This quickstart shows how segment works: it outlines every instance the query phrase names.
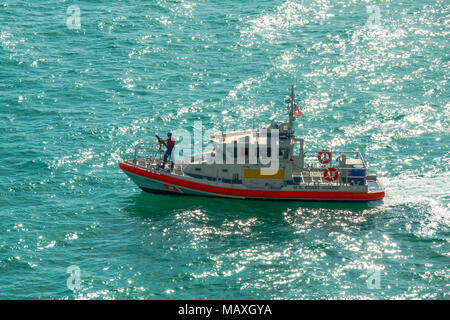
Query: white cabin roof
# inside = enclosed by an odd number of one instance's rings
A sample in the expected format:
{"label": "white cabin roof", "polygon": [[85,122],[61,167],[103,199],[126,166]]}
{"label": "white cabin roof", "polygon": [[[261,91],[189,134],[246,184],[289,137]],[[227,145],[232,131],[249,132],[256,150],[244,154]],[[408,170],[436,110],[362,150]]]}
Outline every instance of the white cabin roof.
{"label": "white cabin roof", "polygon": [[235,141],[238,142],[243,142],[248,141],[249,144],[267,145],[267,136],[265,135],[257,137],[259,130],[255,129],[251,129],[249,130],[244,130],[227,132],[225,133],[219,132],[212,134],[210,138],[213,143],[223,143],[227,144]]}

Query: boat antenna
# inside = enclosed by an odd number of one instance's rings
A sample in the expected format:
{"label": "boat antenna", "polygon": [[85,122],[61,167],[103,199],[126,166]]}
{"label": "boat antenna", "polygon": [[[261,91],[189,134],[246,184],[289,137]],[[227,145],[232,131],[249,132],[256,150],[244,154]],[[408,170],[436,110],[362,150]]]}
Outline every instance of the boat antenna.
{"label": "boat antenna", "polygon": [[252,129],[256,128],[254,126],[255,115],[255,111],[253,111],[252,127]]}
{"label": "boat antenna", "polygon": [[289,125],[291,132],[293,129],[293,123],[295,120],[294,113],[295,97],[294,88],[294,84],[292,84],[291,87],[290,101],[289,116]]}

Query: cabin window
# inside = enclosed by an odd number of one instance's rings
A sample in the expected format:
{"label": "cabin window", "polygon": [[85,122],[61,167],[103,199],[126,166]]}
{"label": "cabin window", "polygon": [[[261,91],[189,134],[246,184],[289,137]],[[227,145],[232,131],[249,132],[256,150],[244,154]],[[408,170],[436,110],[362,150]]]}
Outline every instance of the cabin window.
{"label": "cabin window", "polygon": [[231,157],[231,151],[232,153],[232,159],[236,159],[237,157],[237,143],[235,140],[233,143],[233,147],[229,151],[227,144],[223,144],[223,150],[222,148],[223,154],[223,159],[224,163],[227,163],[227,153],[229,152]]}
{"label": "cabin window", "polygon": [[[266,150],[267,150],[267,154],[266,157],[271,157],[271,147],[267,147]],[[260,148],[258,144],[257,153],[257,157],[259,157],[260,153]]]}
{"label": "cabin window", "polygon": [[[238,158],[239,157],[243,157],[246,164],[249,161],[245,159],[248,159],[249,155],[249,149],[248,142],[242,149],[238,149],[238,142],[234,140],[231,150],[228,149],[226,144],[223,145],[223,160],[225,164],[226,162],[227,156],[227,152],[229,152],[231,157],[231,151],[232,153],[232,157],[230,158],[234,159],[234,164]],[[239,153],[240,150],[240,155]]]}
{"label": "cabin window", "polygon": [[264,153],[260,153],[260,148],[259,144],[257,145],[256,156],[258,160],[260,158],[260,154],[264,155],[262,156],[266,158],[270,158],[271,156],[271,147],[267,147],[266,150],[266,155],[263,154]]}
{"label": "cabin window", "polygon": [[285,148],[283,148],[279,150],[279,154],[280,158],[287,159],[288,159],[289,155],[289,149]]}

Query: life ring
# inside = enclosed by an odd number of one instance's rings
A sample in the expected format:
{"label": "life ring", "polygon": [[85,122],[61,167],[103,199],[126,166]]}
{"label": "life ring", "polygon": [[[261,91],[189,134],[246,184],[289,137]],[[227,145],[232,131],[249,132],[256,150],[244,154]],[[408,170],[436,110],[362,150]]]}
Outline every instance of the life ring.
{"label": "life ring", "polygon": [[318,161],[323,164],[326,164],[330,162],[331,160],[331,152],[325,149],[322,149],[318,154]]}
{"label": "life ring", "polygon": [[330,182],[331,182],[337,179],[339,175],[339,174],[338,170],[334,167],[330,167],[324,170],[324,178]]}

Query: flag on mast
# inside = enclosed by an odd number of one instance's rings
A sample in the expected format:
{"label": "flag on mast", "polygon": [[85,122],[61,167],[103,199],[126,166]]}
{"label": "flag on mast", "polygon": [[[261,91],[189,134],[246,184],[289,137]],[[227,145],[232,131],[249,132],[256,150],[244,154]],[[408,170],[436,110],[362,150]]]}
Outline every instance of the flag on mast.
{"label": "flag on mast", "polygon": [[301,110],[300,110],[296,104],[294,104],[294,108],[295,112],[294,115],[297,116],[304,116],[304,115]]}

